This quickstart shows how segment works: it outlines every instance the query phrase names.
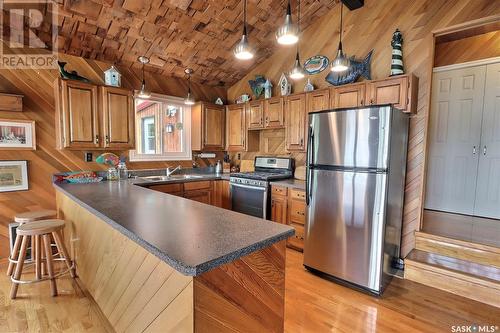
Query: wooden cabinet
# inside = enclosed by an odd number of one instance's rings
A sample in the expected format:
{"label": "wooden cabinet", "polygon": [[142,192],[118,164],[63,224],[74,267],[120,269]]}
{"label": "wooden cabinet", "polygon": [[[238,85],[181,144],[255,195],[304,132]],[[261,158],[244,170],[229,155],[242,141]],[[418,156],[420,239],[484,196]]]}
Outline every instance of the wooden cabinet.
{"label": "wooden cabinet", "polygon": [[56,143],[58,149],[133,149],[135,144],[134,121],[134,108],[132,92],[126,89],[96,85],[79,81],[63,80],[59,78],[54,83],[56,106]]}
{"label": "wooden cabinet", "polygon": [[192,150],[201,151],[220,151],[224,150],[225,144],[225,110],[224,106],[204,102],[200,102],[192,106],[191,111],[191,122],[192,126],[191,131],[192,135]]}
{"label": "wooden cabinet", "polygon": [[359,107],[365,104],[365,89],[366,84],[364,82],[362,83],[351,84],[347,85],[333,88],[331,88],[331,97],[330,104],[331,108],[344,108]]}
{"label": "wooden cabinet", "polygon": [[305,191],[297,189],[288,189],[285,187],[272,185],[271,190],[271,220],[275,222],[287,224],[291,226],[295,229],[295,235],[291,237],[287,240],[287,246],[297,250],[302,251],[304,246],[304,232],[306,217],[306,212]]}
{"label": "wooden cabinet", "polygon": [[104,141],[103,145],[105,148],[120,149],[131,149],[135,146],[134,123],[134,110],[133,95],[131,91],[126,89],[106,86],[99,87],[102,104],[103,125]]}
{"label": "wooden cabinet", "polygon": [[183,196],[183,184],[179,183],[175,183],[177,184],[164,184],[148,186],[149,189],[153,190],[178,196]]}
{"label": "wooden cabinet", "polygon": [[246,131],[247,133],[246,123],[246,119],[245,104],[235,104],[227,106],[226,113],[227,123],[227,145],[226,149],[229,151],[244,151],[245,149]]}
{"label": "wooden cabinet", "polygon": [[203,203],[210,205],[212,204],[212,190],[210,189],[204,189],[206,190],[201,190],[185,191],[184,193],[184,197],[191,200]]}
{"label": "wooden cabinet", "polygon": [[330,109],[330,89],[322,89],[320,90],[313,91],[306,94],[307,110],[308,114],[310,112],[326,110]]}
{"label": "wooden cabinet", "polygon": [[410,74],[408,75],[401,75],[381,80],[371,81],[367,84],[367,93],[366,93],[368,104],[372,105],[391,104],[402,111],[409,112],[416,112],[418,80],[414,75]]}
{"label": "wooden cabinet", "polygon": [[212,204],[218,207],[227,209],[231,209],[232,204],[231,203],[230,185],[228,180],[219,180],[213,182],[214,191],[213,200]]}
{"label": "wooden cabinet", "polygon": [[264,103],[263,99],[258,101],[253,101],[248,103],[248,129],[260,129],[264,128]]}
{"label": "wooden cabinet", "polygon": [[278,223],[287,224],[287,188],[283,187],[276,186],[272,185],[271,204],[271,220]]}
{"label": "wooden cabinet", "polygon": [[78,81],[74,81],[58,79],[55,83],[56,113],[56,133],[57,145],[59,149],[65,148],[72,149],[93,149],[101,147],[101,134],[98,105],[98,87],[95,85]]}
{"label": "wooden cabinet", "polygon": [[304,151],[306,146],[306,94],[297,94],[286,97],[286,127],[285,131],[286,149],[290,151]]}
{"label": "wooden cabinet", "polygon": [[264,100],[264,128],[283,128],[285,120],[284,119],[284,101],[282,97],[272,97]]}

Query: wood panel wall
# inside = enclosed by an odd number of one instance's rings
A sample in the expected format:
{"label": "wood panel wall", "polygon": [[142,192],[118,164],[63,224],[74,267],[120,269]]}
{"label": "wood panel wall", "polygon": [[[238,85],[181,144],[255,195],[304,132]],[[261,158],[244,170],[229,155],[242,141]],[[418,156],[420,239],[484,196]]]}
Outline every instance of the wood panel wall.
{"label": "wood panel wall", "polygon": [[[405,256],[414,246],[414,231],[419,229],[421,219],[424,184],[424,172],[429,90],[431,79],[433,31],[480,18],[500,14],[500,2],[487,0],[422,0],[414,1],[384,0],[366,0],[364,7],[355,11],[344,11],[344,37],[343,42],[344,52],[359,59],[364,58],[369,51],[373,49],[371,71],[373,79],[385,78],[390,75],[391,50],[390,42],[395,29],[399,28],[404,38],[404,64],[406,72],[413,72],[419,79],[417,114],[412,117],[410,125],[410,134],[406,182],[402,252]],[[303,32],[300,46],[302,60],[319,53],[334,58],[339,38],[339,7],[336,6]],[[243,93],[252,93],[247,82],[258,74],[262,74],[271,79],[274,86],[274,94],[278,93],[277,83],[282,72],[288,72],[293,64],[295,47],[281,47],[273,56],[257,66],[241,80],[228,89],[228,99],[232,101]],[[317,89],[328,86],[324,79],[329,72],[325,71],[309,77]],[[303,91],[306,79],[293,85],[294,92]],[[286,151],[276,151],[285,155]]]}
{"label": "wood panel wall", "polygon": [[444,66],[454,64],[478,60],[496,57],[500,57],[500,30],[491,32],[448,42],[436,43],[434,62],[434,67]]}
{"label": "wood panel wall", "polygon": [[[37,145],[37,149],[33,151],[0,150],[0,160],[29,160],[29,183],[30,187],[29,191],[0,193],[0,258],[8,256],[8,233],[7,224],[11,222],[15,214],[23,211],[38,209],[42,207],[53,208],[55,204],[54,191],[51,184],[51,175],[57,172],[73,170],[95,170],[104,169],[100,164],[84,162],[83,151],[61,151],[55,149],[55,116],[54,95],[52,83],[59,75],[57,70],[14,70],[0,69],[0,92],[14,93],[24,95],[23,112],[0,112],[0,118],[15,119],[26,119],[35,120]],[[103,70],[109,69],[110,65],[102,62],[61,54],[60,60],[68,62],[67,70],[75,70],[95,83],[103,83]],[[146,81],[149,89],[154,92],[173,96],[184,97],[187,91],[187,80],[163,76],[146,72]],[[192,91],[197,100],[213,101],[218,97],[226,98],[226,90],[222,87],[209,87],[193,83]],[[122,86],[131,89],[136,89],[140,88],[141,72],[127,68],[118,68],[122,74]],[[136,162],[127,164],[130,169],[155,168],[163,168],[180,164],[186,167],[191,167],[191,161],[171,161],[167,162]],[[200,166],[213,162],[212,160],[204,160],[196,159]],[[94,158],[100,153],[94,152]]]}

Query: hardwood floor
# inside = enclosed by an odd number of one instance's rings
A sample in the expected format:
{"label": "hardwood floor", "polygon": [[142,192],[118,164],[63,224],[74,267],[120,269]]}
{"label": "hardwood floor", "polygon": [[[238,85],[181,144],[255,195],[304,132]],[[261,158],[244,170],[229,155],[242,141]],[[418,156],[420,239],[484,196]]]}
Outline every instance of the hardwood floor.
{"label": "hardwood floor", "polygon": [[[302,267],[302,254],[292,250],[287,250],[287,267],[285,317],[285,333],[306,332],[406,332],[451,332],[451,325],[500,325],[500,309],[406,280],[394,279],[383,295],[379,298],[349,289],[314,275]],[[30,286],[21,285],[19,289],[19,299],[12,301],[8,298],[10,283],[9,278],[5,276],[6,264],[0,264],[0,332],[23,332],[27,331],[50,332],[106,332],[106,323],[103,322],[95,305],[87,299],[78,286],[68,278],[58,279],[59,296],[55,298],[50,297],[49,282]]]}

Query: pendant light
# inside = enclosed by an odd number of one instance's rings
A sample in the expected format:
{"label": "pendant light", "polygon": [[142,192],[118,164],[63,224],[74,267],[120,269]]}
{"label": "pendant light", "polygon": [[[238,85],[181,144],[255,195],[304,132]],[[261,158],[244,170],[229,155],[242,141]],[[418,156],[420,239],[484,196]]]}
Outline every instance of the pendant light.
{"label": "pendant light", "polygon": [[332,61],[331,66],[331,71],[336,72],[341,72],[346,71],[349,67],[350,63],[346,56],[344,54],[342,48],[342,41],[343,19],[343,4],[344,3],[340,2],[340,37],[338,49],[337,54],[334,60]]}
{"label": "pendant light", "polygon": [[[290,78],[294,80],[299,80],[305,77],[305,73],[303,67],[301,66],[299,54],[299,44],[298,42],[297,47],[295,61],[294,65],[289,75]],[[298,28],[297,32],[300,33],[300,0],[298,0]]]}
{"label": "pendant light", "polygon": [[291,9],[291,5],[290,0],[288,2],[286,15],[284,24],[277,30],[276,34],[276,38],[278,43],[284,45],[291,45],[297,43],[299,39],[299,28],[292,22]]}
{"label": "pendant light", "polygon": [[145,64],[149,63],[149,58],[145,56],[140,56],[139,55],[138,60],[142,65],[142,81],[141,88],[137,95],[137,97],[141,98],[142,99],[149,99],[151,96],[151,92],[147,90],[146,91],[145,75],[144,68]]}
{"label": "pendant light", "polygon": [[185,105],[194,105],[195,103],[195,101],[191,94],[191,75],[193,72],[193,70],[189,68],[188,68],[184,71],[188,76],[188,92],[184,102]]}
{"label": "pendant light", "polygon": [[235,47],[233,51],[234,54],[237,59],[244,60],[248,60],[253,58],[254,54],[253,50],[249,44],[247,35],[246,14],[247,0],[243,0],[243,20],[244,18],[243,25],[243,32],[242,37],[240,41]]}

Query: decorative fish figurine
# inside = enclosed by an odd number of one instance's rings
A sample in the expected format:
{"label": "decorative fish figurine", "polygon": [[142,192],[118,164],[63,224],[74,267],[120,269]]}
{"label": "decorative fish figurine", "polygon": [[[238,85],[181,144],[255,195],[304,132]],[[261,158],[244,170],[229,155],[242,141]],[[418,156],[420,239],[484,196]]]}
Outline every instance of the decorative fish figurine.
{"label": "decorative fish figurine", "polygon": [[67,79],[76,80],[89,83],[90,81],[86,78],[81,76],[75,71],[67,72],[64,68],[67,63],[65,62],[58,61],[59,69],[60,73],[62,78]]}
{"label": "decorative fish figurine", "polygon": [[255,80],[249,80],[248,82],[255,97],[257,99],[261,96],[264,91],[264,86],[266,82],[266,79],[261,75],[256,75],[255,78]]}
{"label": "decorative fish figurine", "polygon": [[349,60],[350,65],[347,71],[337,73],[335,72],[331,72],[326,76],[325,80],[332,85],[337,86],[351,83],[356,82],[359,77],[362,76],[369,80],[371,79],[370,68],[372,54],[374,50],[371,50],[363,61],[357,61],[353,56]]}

